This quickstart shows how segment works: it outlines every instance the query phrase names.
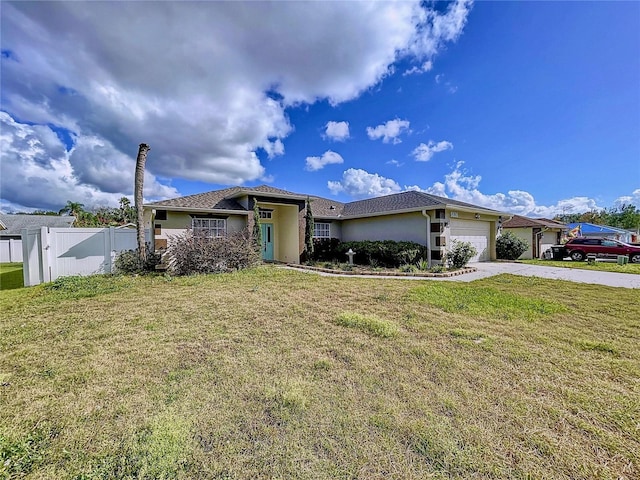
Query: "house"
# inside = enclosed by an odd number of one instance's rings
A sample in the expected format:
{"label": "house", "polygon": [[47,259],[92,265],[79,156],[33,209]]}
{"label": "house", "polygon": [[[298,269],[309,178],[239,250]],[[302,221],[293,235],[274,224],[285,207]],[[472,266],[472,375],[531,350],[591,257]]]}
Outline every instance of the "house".
{"label": "house", "polygon": [[575,229],[578,233],[578,236],[582,236],[592,238],[612,238],[627,243],[631,242],[633,233],[623,229],[602,225],[598,225],[585,222],[580,222],[578,223],[571,223],[566,226],[571,230]]}
{"label": "house", "polygon": [[564,233],[567,229],[566,225],[560,222],[544,218],[536,218],[538,219],[515,215],[509,220],[504,222],[502,226],[505,231],[510,231],[517,237],[527,242],[530,247],[518,258],[523,259],[541,258],[544,252],[549,249],[554,245],[560,244]]}
{"label": "house", "polygon": [[0,214],[0,223],[6,228],[0,228],[0,239],[21,239],[21,229],[39,227],[62,228],[72,227],[75,220],[75,216],[39,215],[13,214]]}
{"label": "house", "polygon": [[22,229],[28,228],[49,227],[55,227],[62,228],[71,227],[76,218],[72,216],[27,215],[23,214],[9,215],[11,214],[0,214],[0,263],[11,262],[23,262],[22,243]]}
{"label": "house", "polygon": [[430,194],[412,191],[346,203],[320,197],[301,194],[263,185],[258,187],[235,187],[146,204],[145,208],[145,228],[152,228],[154,245],[157,250],[165,249],[170,236],[182,233],[189,228],[216,236],[253,227],[253,209],[257,202],[263,239],[263,260],[298,264],[304,248],[304,216],[306,212],[306,199],[310,200],[315,223],[314,238],[334,238],[344,241],[379,240],[412,241],[427,246],[430,261],[440,263],[447,248],[455,240],[472,242],[478,252],[471,262],[495,260],[495,242],[502,221],[511,218],[509,214]]}

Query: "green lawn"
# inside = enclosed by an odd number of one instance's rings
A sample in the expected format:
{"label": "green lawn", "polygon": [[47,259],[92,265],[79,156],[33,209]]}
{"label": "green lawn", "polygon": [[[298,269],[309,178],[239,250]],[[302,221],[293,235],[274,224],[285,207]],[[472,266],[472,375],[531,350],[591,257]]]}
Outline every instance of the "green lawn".
{"label": "green lawn", "polygon": [[548,266],[553,267],[572,268],[601,271],[621,273],[640,274],[640,264],[634,264],[628,263],[624,265],[618,265],[617,263],[608,261],[598,261],[592,264],[585,261],[581,262],[569,261],[541,260],[533,259],[535,260],[518,260],[518,262],[535,265]]}
{"label": "green lawn", "polygon": [[321,277],[313,274],[266,267],[228,275],[189,277],[98,277],[62,279],[52,285],[0,292],[0,477],[43,479],[149,478],[417,479],[430,478],[600,479],[640,477],[640,306],[636,290],[504,275],[470,283]]}
{"label": "green lawn", "polygon": [[24,287],[23,278],[23,263],[0,263],[0,290],[6,290],[20,288]]}

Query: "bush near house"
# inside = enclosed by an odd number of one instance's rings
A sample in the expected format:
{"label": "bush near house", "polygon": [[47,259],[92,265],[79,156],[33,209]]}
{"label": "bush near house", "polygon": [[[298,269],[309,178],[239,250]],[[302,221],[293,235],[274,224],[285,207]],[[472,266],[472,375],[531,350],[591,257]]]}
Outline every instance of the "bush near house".
{"label": "bush near house", "polygon": [[355,252],[354,263],[361,265],[371,265],[389,268],[396,268],[405,264],[415,264],[422,258],[426,258],[426,248],[419,243],[404,241],[397,242],[389,240],[381,241],[365,241],[341,242],[336,239],[314,239],[313,261],[335,261],[342,262],[346,260],[349,249]]}
{"label": "bush near house", "polygon": [[496,254],[498,259],[514,260],[518,258],[529,248],[529,244],[525,241],[519,238],[512,232],[506,232],[496,239]]}
{"label": "bush near house", "polygon": [[454,240],[451,250],[447,252],[444,259],[450,269],[457,269],[465,267],[471,259],[477,254],[477,250],[470,242],[466,242]]}
{"label": "bush near house", "polygon": [[155,268],[161,261],[161,255],[150,250],[149,245],[147,247],[146,260],[141,262],[138,251],[139,249],[123,251],[117,254],[114,264],[115,268],[115,273],[120,274],[141,274],[155,272]]}
{"label": "bush near house", "polygon": [[251,234],[246,229],[241,232],[229,234],[223,237],[210,237],[195,233],[190,230],[185,233],[170,238],[167,253],[169,260],[169,272],[175,275],[187,275],[201,273],[221,273],[244,269],[257,265],[260,261],[260,251],[256,247],[255,242]]}

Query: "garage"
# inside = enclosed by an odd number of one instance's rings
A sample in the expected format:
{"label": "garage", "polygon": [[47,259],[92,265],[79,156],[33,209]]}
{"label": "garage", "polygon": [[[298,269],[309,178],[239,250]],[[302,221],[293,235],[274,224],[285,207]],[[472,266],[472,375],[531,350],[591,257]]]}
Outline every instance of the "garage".
{"label": "garage", "polygon": [[450,240],[462,241],[471,243],[476,249],[478,253],[469,262],[490,261],[490,255],[489,245],[490,237],[490,222],[483,221],[465,220],[452,219],[451,223]]}

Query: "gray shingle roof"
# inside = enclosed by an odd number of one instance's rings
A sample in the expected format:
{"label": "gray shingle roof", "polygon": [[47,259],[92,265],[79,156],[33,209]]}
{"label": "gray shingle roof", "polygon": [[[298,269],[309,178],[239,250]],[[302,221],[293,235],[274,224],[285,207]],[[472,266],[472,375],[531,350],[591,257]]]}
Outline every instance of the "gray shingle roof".
{"label": "gray shingle roof", "polygon": [[0,230],[0,236],[13,236],[20,235],[22,229],[27,228],[41,227],[58,228],[63,228],[72,227],[75,217],[71,216],[38,215],[10,214],[0,214],[0,221],[6,226],[6,230]]}
{"label": "gray shingle roof", "polygon": [[[476,209],[481,207],[467,203],[422,192],[411,191],[367,199],[344,204],[337,201],[311,195],[313,215],[322,218],[355,217],[439,206],[455,206]],[[255,187],[236,187],[162,201],[148,204],[147,207],[164,207],[169,208],[174,207],[200,209],[219,209],[245,211],[243,207],[232,198],[228,198],[243,192],[264,193],[287,196],[305,196],[305,195],[271,187],[266,185]],[[499,215],[503,212],[482,208],[482,210],[494,212]]]}

